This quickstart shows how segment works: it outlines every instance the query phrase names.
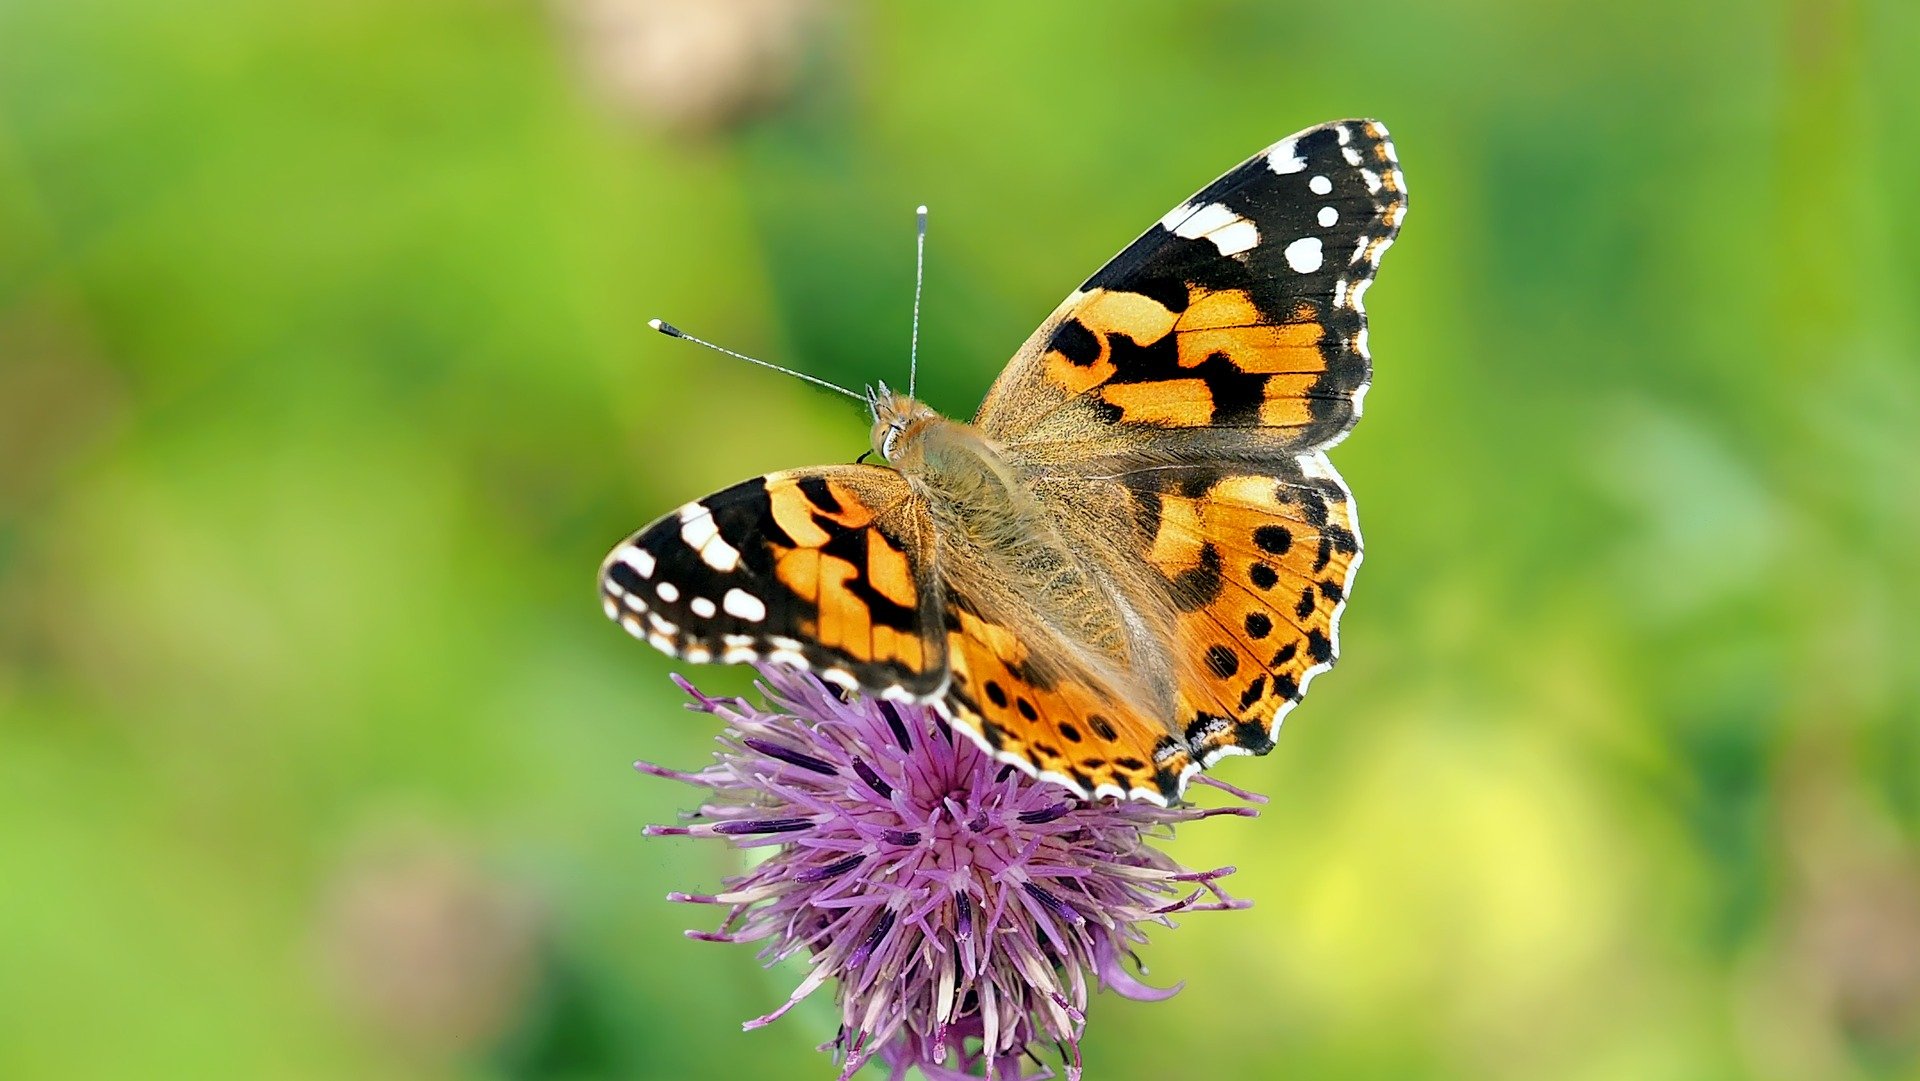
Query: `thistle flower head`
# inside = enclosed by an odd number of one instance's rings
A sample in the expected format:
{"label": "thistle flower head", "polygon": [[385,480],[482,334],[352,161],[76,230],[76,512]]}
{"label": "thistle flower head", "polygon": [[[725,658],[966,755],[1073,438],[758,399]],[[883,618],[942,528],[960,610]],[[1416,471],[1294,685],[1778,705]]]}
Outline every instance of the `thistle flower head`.
{"label": "thistle flower head", "polygon": [[[842,696],[809,675],[764,667],[766,705],[706,697],[682,680],[695,708],[727,723],[712,765],[689,774],[639,762],[639,770],[703,788],[702,804],[682,825],[649,827],[648,834],[718,838],[771,853],[712,895],[670,894],[677,901],[723,906],[727,910],[718,930],[689,932],[697,940],[761,943],[765,962],[805,956],[811,968],[785,1004],[745,1026],[763,1027],[824,986],[835,986],[842,1028],[826,1046],[844,1058],[843,1080],[877,1057],[899,1081],[913,1068],[932,1081],[984,1076],[1010,1081],[1036,1081],[1052,1072],[1026,1073],[1032,1044],[1054,1043],[1068,1055],[1068,1078],[1079,1077],[1078,1051],[1089,993],[1099,985],[1136,1000],[1165,998],[1179,990],[1149,988],[1126,965],[1150,924],[1170,925],[1175,913],[1245,907],[1219,885],[1233,868],[1188,872],[1147,842],[1170,835],[1172,825],[1222,814],[1254,815],[1247,806],[1206,809],[1083,800],[1003,764],[948,728],[931,709]],[[1202,781],[1254,803],[1259,798],[1202,777]]]}

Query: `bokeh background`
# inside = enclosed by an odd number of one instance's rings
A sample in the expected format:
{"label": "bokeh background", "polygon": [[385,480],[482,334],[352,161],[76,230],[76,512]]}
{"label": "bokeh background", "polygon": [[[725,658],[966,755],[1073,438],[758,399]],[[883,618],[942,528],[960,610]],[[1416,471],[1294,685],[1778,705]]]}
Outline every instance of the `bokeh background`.
{"label": "bokeh background", "polygon": [[905,372],[914,204],[933,205],[921,385],[936,406],[965,416],[1010,351],[1070,287],[1175,201],[1268,140],[1334,116],[1379,115],[1395,133],[1413,196],[1408,225],[1369,298],[1378,375],[1364,425],[1336,456],[1358,492],[1369,543],[1338,671],[1319,682],[1272,755],[1222,772],[1274,798],[1263,818],[1197,826],[1174,845],[1186,863],[1236,862],[1252,912],[1192,917],[1151,945],[1153,979],[1189,983],[1170,1004],[1096,1000],[1087,1052],[1091,1078],[1867,1079],[1920,1077],[1920,664],[1920,6],[1891,0],[1365,3],[852,4],[817,0],[11,0],[0,7],[0,1068],[6,1078],[828,1078],[826,1003],[753,1035],[737,1030],[793,984],[740,949],[688,942],[666,891],[717,882],[728,853],[638,835],[688,796],[628,771],[633,757],[693,766],[709,753],[711,725],[679,710],[664,661],[602,619],[592,574],[610,544],[673,505],[760,470],[853,458],[866,428],[850,402],[648,333],[649,316],[852,385]]}

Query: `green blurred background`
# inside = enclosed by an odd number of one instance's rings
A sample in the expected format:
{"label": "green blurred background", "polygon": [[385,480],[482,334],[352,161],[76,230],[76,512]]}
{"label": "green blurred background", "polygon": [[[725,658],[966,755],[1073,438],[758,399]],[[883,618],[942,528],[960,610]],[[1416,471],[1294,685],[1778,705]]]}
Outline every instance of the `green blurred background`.
{"label": "green blurred background", "polygon": [[853,458],[866,427],[849,402],[649,334],[652,316],[849,384],[904,374],[915,203],[933,205],[921,384],[936,406],[965,416],[1010,351],[1072,285],[1185,194],[1272,138],[1334,116],[1377,115],[1395,132],[1413,197],[1408,226],[1370,297],[1377,376],[1364,425],[1336,456],[1358,493],[1369,544],[1339,671],[1318,684],[1270,758],[1229,762],[1222,776],[1273,795],[1264,818],[1195,827],[1174,846],[1187,863],[1235,862],[1252,912],[1191,918],[1150,947],[1154,980],[1189,982],[1168,1005],[1097,999],[1087,1052],[1091,1078],[1801,1079],[1920,1078],[1920,198],[1920,8],[1904,0],[1585,4],[835,4],[822,0],[5,0],[0,9],[0,1075],[9,1078],[828,1078],[826,1004],[749,1036],[737,1024],[782,999],[794,976],[677,933],[710,918],[662,900],[727,873],[726,851],[638,836],[688,800],[628,761],[702,762],[713,727],[679,710],[665,661],[603,620],[591,579],[609,545],[678,502],[766,469]]}

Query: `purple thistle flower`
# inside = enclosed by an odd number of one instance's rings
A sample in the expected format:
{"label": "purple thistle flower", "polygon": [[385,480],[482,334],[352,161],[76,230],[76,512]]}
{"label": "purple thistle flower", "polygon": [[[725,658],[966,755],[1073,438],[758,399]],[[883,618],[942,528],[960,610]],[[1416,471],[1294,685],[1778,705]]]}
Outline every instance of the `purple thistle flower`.
{"label": "purple thistle flower", "polygon": [[[687,933],[702,941],[761,942],[767,964],[800,954],[811,958],[811,970],[785,1004],[744,1026],[765,1026],[829,982],[835,984],[843,1025],[827,1048],[844,1057],[843,1080],[877,1056],[900,1081],[914,1068],[931,1081],[987,1076],[1002,1081],[1039,1081],[1054,1074],[1023,1071],[1035,1042],[1056,1043],[1069,1058],[1067,1076],[1079,1078],[1078,1051],[1090,989],[1101,985],[1129,998],[1157,1001],[1180,990],[1149,988],[1123,965],[1149,924],[1172,926],[1173,913],[1246,908],[1219,885],[1234,868],[1188,872],[1146,841],[1170,836],[1174,825],[1224,814],[1253,816],[1252,807],[1164,808],[1141,802],[1090,802],[994,760],[971,741],[952,733],[932,709],[842,696],[810,675],[762,667],[766,710],[741,699],[711,699],[677,676],[694,709],[725,721],[714,763],[692,774],[636,762],[637,770],[704,788],[703,805],[681,825],[648,827],[647,834],[726,838],[738,847],[776,850],[714,895],[670,894],[672,900],[728,907],[718,931]],[[1203,776],[1195,779],[1253,803],[1263,799]]]}

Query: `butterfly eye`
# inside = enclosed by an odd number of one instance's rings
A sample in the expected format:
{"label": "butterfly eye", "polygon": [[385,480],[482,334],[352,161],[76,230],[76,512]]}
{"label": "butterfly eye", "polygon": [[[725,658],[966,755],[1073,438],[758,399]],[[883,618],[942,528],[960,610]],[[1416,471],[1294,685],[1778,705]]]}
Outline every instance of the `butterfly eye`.
{"label": "butterfly eye", "polygon": [[892,461],[897,440],[904,426],[896,423],[889,426],[883,438],[881,452],[883,457]]}

